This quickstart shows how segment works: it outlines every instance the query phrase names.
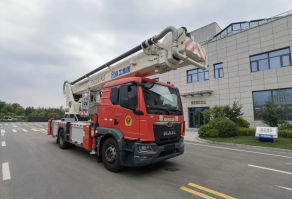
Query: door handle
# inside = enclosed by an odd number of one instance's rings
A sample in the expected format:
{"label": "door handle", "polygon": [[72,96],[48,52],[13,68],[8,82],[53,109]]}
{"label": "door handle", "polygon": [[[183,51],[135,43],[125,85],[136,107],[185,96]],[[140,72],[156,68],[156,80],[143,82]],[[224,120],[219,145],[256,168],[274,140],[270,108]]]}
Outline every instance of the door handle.
{"label": "door handle", "polygon": [[118,123],[119,123],[117,118],[114,118],[114,125],[118,125]]}

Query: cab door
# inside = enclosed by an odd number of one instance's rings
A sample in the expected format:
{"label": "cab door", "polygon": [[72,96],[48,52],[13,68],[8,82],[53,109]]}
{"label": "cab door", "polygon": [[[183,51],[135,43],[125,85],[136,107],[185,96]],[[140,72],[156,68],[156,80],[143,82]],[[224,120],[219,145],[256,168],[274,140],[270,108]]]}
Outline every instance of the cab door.
{"label": "cab door", "polygon": [[118,128],[124,135],[124,138],[127,139],[132,140],[136,140],[140,138],[140,116],[134,113],[134,112],[138,107],[138,102],[137,87],[134,83],[130,85],[123,85],[119,87],[119,104],[115,109],[114,128]]}

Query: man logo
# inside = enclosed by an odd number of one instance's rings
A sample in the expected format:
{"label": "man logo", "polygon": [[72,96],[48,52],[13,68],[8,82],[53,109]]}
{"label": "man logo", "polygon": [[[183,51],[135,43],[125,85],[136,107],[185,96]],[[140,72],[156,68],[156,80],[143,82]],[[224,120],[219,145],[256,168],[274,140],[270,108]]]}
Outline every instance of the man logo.
{"label": "man logo", "polygon": [[132,119],[130,115],[127,115],[125,118],[125,125],[127,126],[131,126],[132,124]]}

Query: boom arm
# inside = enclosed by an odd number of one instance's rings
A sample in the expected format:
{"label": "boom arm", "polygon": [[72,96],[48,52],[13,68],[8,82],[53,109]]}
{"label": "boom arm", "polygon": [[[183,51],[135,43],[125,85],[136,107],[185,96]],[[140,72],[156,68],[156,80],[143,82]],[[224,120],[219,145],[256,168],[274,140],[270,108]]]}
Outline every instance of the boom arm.
{"label": "boom arm", "polygon": [[[139,45],[125,53],[85,75],[70,84],[68,81],[64,82],[63,90],[66,100],[66,104],[69,109],[68,114],[79,114],[82,101],[89,101],[90,94],[85,94],[83,93],[96,92],[97,99],[104,84],[114,79],[132,76],[139,71],[139,76],[149,76],[158,73],[163,73],[188,65],[193,65],[205,70],[206,60],[206,54],[204,48],[195,42],[191,35],[187,33],[185,28],[181,28],[177,29],[173,27],[168,27],[159,34],[143,42]],[[134,55],[133,54],[141,50],[144,50],[139,53]],[[163,42],[158,42],[163,38],[164,38]]]}

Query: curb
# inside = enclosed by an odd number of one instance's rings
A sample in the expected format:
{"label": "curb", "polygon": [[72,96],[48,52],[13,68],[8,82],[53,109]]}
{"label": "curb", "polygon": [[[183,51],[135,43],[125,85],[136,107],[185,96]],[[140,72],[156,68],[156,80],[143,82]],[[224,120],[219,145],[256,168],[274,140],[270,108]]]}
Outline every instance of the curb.
{"label": "curb", "polygon": [[[235,146],[241,148],[245,148],[246,150],[246,147],[257,149],[263,149],[276,152],[288,152],[292,153],[292,150],[286,149],[277,148],[271,147],[266,147],[250,145],[240,144],[232,143],[220,142],[214,141],[204,140],[205,143],[221,145],[226,146],[233,146],[233,147]],[[198,139],[202,140],[201,138]]]}

